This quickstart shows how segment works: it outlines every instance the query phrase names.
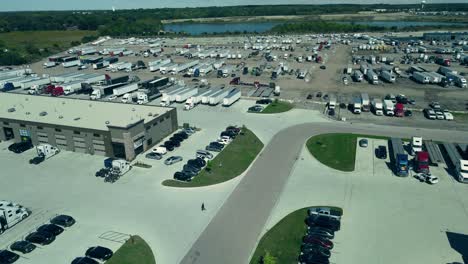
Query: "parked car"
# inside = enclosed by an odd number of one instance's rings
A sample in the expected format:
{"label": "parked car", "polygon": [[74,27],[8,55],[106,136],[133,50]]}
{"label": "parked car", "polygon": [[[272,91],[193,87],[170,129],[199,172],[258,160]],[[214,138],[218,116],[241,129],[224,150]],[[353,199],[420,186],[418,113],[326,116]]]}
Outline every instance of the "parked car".
{"label": "parked car", "polygon": [[200,169],[187,164],[183,166],[182,172],[187,175],[187,176],[192,178],[196,176],[197,176],[200,171]]}
{"label": "parked car", "polygon": [[196,157],[209,159],[213,159],[213,154],[208,151],[204,150],[197,150],[196,153]]}
{"label": "parked car", "polygon": [[321,64],[320,69],[325,70],[326,68],[326,66],[325,65],[322,65]]}
{"label": "parked car", "polygon": [[206,146],[205,150],[209,151],[220,152],[221,152],[224,146],[223,147],[215,146],[217,145],[213,145],[209,144],[211,145]]}
{"label": "parked car", "polygon": [[424,108],[424,113],[426,117],[427,118],[433,120],[435,120],[437,118],[434,110],[432,109],[426,108],[425,110]]}
{"label": "parked car", "polygon": [[41,163],[45,160],[45,156],[44,155],[41,155],[37,156],[29,160],[29,163],[35,165],[37,165]]}
{"label": "parked car", "polygon": [[307,235],[314,235],[322,237],[329,239],[333,239],[334,238],[334,234],[333,232],[329,232],[321,228],[314,228],[312,229],[308,229],[307,231]]}
{"label": "parked car", "polygon": [[450,120],[454,120],[453,114],[451,113],[446,109],[445,110],[444,108],[443,113],[445,120],[452,121]]}
{"label": "parked car", "polygon": [[8,264],[13,263],[17,260],[19,259],[19,255],[15,253],[8,250],[0,250],[0,263],[4,264]]}
{"label": "parked car", "polygon": [[175,147],[180,147],[181,143],[181,141],[175,138],[172,138],[168,141]]}
{"label": "parked car", "polygon": [[325,216],[321,216],[311,215],[306,220],[306,224],[309,226],[317,226],[326,228],[330,229],[334,231],[338,231],[340,228],[340,221],[336,219]]}
{"label": "parked car", "polygon": [[404,116],[409,117],[413,116],[412,115],[412,111],[410,110],[405,110],[404,112]]}
{"label": "parked car", "polygon": [[231,131],[237,134],[239,134],[241,132],[241,128],[234,126],[229,126],[224,130],[227,131]]}
{"label": "parked car", "polygon": [[149,159],[161,160],[162,159],[162,155],[158,153],[152,152],[149,153],[144,156]]}
{"label": "parked car", "polygon": [[445,116],[443,112],[439,109],[440,110],[436,110],[434,111],[436,115],[436,119],[439,120],[444,120],[445,118]]}
{"label": "parked car", "polygon": [[88,249],[85,254],[88,257],[101,260],[101,261],[105,261],[109,259],[113,256],[113,252],[111,249],[104,247],[100,246],[96,246]]}
{"label": "parked car", "polygon": [[218,142],[224,145],[227,145],[232,142],[232,138],[228,136],[223,136],[219,138],[218,138],[217,142]]}
{"label": "parked car", "polygon": [[397,103],[408,104],[408,99],[405,95],[401,94],[400,94],[396,96],[396,101]]}
{"label": "parked car", "polygon": [[87,257],[78,257],[74,259],[71,263],[72,264],[99,264],[99,262],[91,258]]}
{"label": "parked car", "polygon": [[260,105],[256,105],[248,108],[248,112],[259,112],[263,111],[264,107]]}
{"label": "parked car", "polygon": [[425,182],[431,184],[435,184],[439,182],[439,181],[438,177],[434,176],[429,173],[419,173],[414,176],[414,177],[422,182]]}
{"label": "parked car", "polygon": [[75,220],[73,217],[66,215],[58,215],[50,220],[51,223],[57,225],[64,227],[70,227],[74,225],[76,221]]}
{"label": "parked car", "polygon": [[202,167],[206,166],[206,161],[204,159],[200,158],[195,158],[197,159],[188,160],[187,164],[198,168],[204,168]]}
{"label": "parked car", "polygon": [[381,145],[382,146],[379,146],[376,150],[376,154],[377,158],[382,159],[386,159],[387,157],[387,151],[386,147]]}
{"label": "parked car", "polygon": [[319,245],[311,244],[303,244],[301,247],[301,255],[303,254],[307,255],[308,254],[320,255],[328,258],[329,256],[330,258],[331,254],[330,250],[326,248]]}
{"label": "parked car", "polygon": [[177,133],[174,135],[182,138],[185,139],[187,139],[189,135],[184,131],[181,131]]}
{"label": "parked car", "polygon": [[329,249],[333,249],[334,246],[332,241],[329,240],[325,238],[313,235],[307,235],[303,237],[303,242],[307,244],[316,244]]}
{"label": "parked car", "polygon": [[165,147],[168,151],[173,151],[175,147],[173,143],[174,142],[169,141],[165,141],[163,145],[161,146]]}
{"label": "parked car", "polygon": [[183,131],[188,135],[190,136],[191,135],[195,133],[196,131],[192,128],[185,128]]}
{"label": "parked car", "polygon": [[304,255],[300,255],[298,259],[300,264],[328,264],[330,263],[328,257],[316,254],[302,254]]}
{"label": "parked car", "polygon": [[313,95],[312,94],[308,94],[306,98],[306,99],[310,100],[313,99]]}
{"label": "parked car", "polygon": [[359,142],[359,146],[364,148],[368,147],[368,140],[366,139],[361,139]]}
{"label": "parked car", "polygon": [[190,176],[183,172],[176,172],[173,177],[174,177],[175,180],[186,181],[191,181],[192,177],[193,176]]}
{"label": "parked car", "polygon": [[53,234],[45,232],[34,232],[26,236],[25,240],[31,243],[43,245],[48,245],[54,241],[55,240],[55,236]]}
{"label": "parked car", "polygon": [[174,164],[183,160],[184,159],[180,156],[172,156],[168,158],[164,161],[165,166],[166,165],[170,165]]}
{"label": "parked car", "polygon": [[46,224],[41,226],[36,230],[39,232],[51,233],[52,234],[55,236],[57,236],[61,234],[64,230],[63,228],[57,225],[53,224]]}
{"label": "parked car", "polygon": [[429,105],[432,109],[436,110],[441,109],[441,107],[439,103],[439,102],[434,101],[429,104]]}
{"label": "parked car", "polygon": [[328,233],[328,236],[333,237],[334,237],[334,230],[327,228],[319,226],[308,226],[307,228],[307,232],[313,232],[320,231]]}
{"label": "parked car", "polygon": [[270,99],[259,99],[261,100],[257,100],[256,103],[257,104],[261,104],[266,105],[272,103],[272,100]]}
{"label": "parked car", "polygon": [[220,133],[220,137],[226,137],[226,136],[230,138],[234,138],[236,137],[238,133],[235,132],[231,130],[228,130],[224,131]]}
{"label": "parked car", "polygon": [[117,97],[116,95],[111,95],[108,97],[108,101],[112,101],[118,98]]}
{"label": "parked car", "polygon": [[321,98],[322,96],[322,92],[317,92],[316,95],[317,98]]}
{"label": "parked car", "polygon": [[[23,241],[25,240],[21,241],[18,241],[13,243],[10,247],[11,250],[20,252],[24,254],[26,254],[32,252],[36,247],[35,245],[27,241]],[[0,261],[0,263],[3,263],[1,260]]]}
{"label": "parked car", "polygon": [[8,148],[8,150],[18,154],[30,149],[33,148],[33,145],[31,141],[20,141],[22,142],[18,142],[11,144]]}

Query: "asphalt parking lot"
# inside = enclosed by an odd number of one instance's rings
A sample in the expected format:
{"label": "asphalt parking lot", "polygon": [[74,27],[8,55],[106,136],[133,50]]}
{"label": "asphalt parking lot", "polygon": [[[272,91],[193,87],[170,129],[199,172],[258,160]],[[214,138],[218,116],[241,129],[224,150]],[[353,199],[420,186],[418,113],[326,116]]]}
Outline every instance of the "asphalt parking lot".
{"label": "asphalt parking lot", "polygon": [[412,177],[400,178],[393,175],[386,164],[388,160],[375,159],[374,150],[378,145],[386,144],[381,140],[369,140],[369,147],[363,148],[357,147],[356,168],[354,172],[347,173],[334,170],[321,164],[304,148],[287,185],[263,232],[264,233],[290,212],[307,206],[328,205],[342,207],[344,211],[341,228],[334,241],[335,245],[330,262],[335,263],[442,263],[463,262],[461,255],[451,245],[447,232],[466,234],[468,230],[466,223],[468,215],[468,198],[465,194],[468,186],[454,181],[452,177],[446,173],[444,166],[431,167],[432,174],[439,177],[440,183],[433,185],[422,183]]}

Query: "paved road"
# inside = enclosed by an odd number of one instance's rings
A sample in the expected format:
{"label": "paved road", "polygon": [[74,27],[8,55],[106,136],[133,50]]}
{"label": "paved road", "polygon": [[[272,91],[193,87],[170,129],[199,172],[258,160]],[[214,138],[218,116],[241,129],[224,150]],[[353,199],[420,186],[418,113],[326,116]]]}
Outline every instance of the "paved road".
{"label": "paved road", "polygon": [[299,155],[301,149],[306,140],[311,136],[318,134],[336,132],[384,135],[384,136],[407,137],[419,135],[427,139],[460,142],[468,142],[468,133],[459,131],[451,131],[398,127],[340,123],[308,123],[290,127],[276,134],[222,207],[203,232],[187,254],[182,260],[180,264],[241,264],[248,263],[259,239],[264,226],[280,196]]}

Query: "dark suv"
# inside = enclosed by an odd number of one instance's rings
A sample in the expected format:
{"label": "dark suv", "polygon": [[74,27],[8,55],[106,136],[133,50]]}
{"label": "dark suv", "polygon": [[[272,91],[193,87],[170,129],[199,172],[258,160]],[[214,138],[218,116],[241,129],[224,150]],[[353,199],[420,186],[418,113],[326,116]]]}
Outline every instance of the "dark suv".
{"label": "dark suv", "polygon": [[21,153],[29,149],[33,148],[32,142],[30,141],[21,141],[23,142],[19,142],[11,144],[8,148],[8,150],[13,152],[16,153]]}
{"label": "dark suv", "polygon": [[380,159],[386,159],[387,157],[387,150],[385,146],[379,146],[376,150],[376,156]]}

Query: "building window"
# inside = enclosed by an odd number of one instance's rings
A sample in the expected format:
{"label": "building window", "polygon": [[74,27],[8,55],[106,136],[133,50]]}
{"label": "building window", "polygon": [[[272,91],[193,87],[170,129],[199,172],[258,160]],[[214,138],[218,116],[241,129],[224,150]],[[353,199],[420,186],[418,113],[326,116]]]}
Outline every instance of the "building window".
{"label": "building window", "polygon": [[55,131],[57,132],[61,132],[63,130],[56,128]]}
{"label": "building window", "polygon": [[152,124],[153,127],[157,125],[157,121]]}
{"label": "building window", "polygon": [[73,133],[79,135],[81,133],[78,131],[73,131]]}
{"label": "building window", "polygon": [[101,134],[95,134],[97,133],[93,134],[94,137],[98,137],[99,139],[100,135]]}
{"label": "building window", "polygon": [[9,122],[3,122],[4,125],[9,125]]}
{"label": "building window", "polygon": [[27,127],[23,124],[20,124],[20,127]]}
{"label": "building window", "polygon": [[37,129],[42,130],[44,128],[42,126],[38,126]]}
{"label": "building window", "polygon": [[166,117],[166,120],[170,118],[170,116],[168,114]]}
{"label": "building window", "polygon": [[152,139],[151,138],[147,140],[147,144],[148,146],[152,145]]}
{"label": "building window", "polygon": [[151,126],[148,126],[146,127],[145,128],[147,132],[149,130]]}

